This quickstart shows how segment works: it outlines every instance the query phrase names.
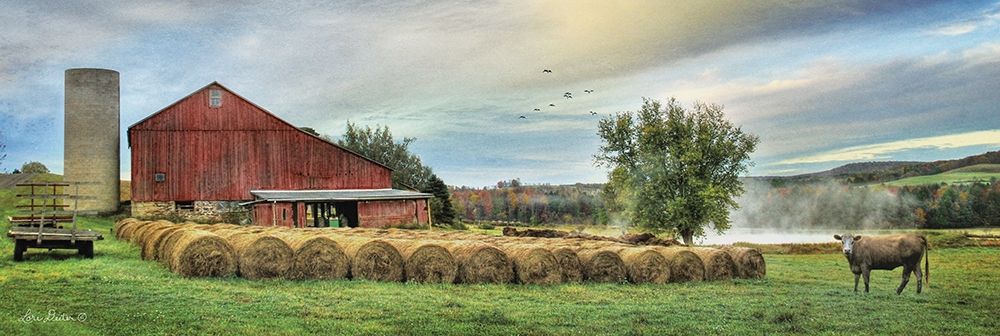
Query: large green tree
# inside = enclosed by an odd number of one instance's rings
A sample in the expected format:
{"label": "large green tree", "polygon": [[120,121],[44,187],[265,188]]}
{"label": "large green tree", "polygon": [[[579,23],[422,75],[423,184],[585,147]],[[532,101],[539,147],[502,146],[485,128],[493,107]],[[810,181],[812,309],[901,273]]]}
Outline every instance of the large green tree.
{"label": "large green tree", "polygon": [[721,234],[729,228],[729,210],[739,208],[734,198],[744,192],[739,176],[747,172],[752,163],[749,158],[759,142],[759,138],[742,130],[727,120],[720,105],[697,103],[687,110],[673,97],[665,105],[655,100],[645,99],[640,110],[633,112],[621,112],[600,121],[598,134],[604,142],[594,160],[599,165],[610,168],[608,185],[604,191],[609,210],[615,210],[634,225],[657,232],[670,231],[680,235],[686,244],[692,244],[694,236],[703,236],[707,225]]}
{"label": "large green tree", "polygon": [[346,131],[342,138],[338,140],[338,144],[362,155],[385,165],[393,169],[392,176],[392,184],[394,188],[424,190],[428,185],[432,175],[431,169],[423,164],[418,156],[409,151],[409,147],[417,138],[407,137],[397,142],[387,126],[372,128],[368,126],[361,127],[348,121]]}

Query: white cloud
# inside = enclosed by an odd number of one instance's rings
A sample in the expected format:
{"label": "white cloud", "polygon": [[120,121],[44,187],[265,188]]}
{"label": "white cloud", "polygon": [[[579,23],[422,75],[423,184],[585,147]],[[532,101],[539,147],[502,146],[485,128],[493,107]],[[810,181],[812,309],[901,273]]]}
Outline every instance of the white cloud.
{"label": "white cloud", "polygon": [[963,58],[968,62],[973,64],[990,63],[996,63],[1000,62],[1000,43],[984,43],[976,47],[967,50],[962,53]]}
{"label": "white cloud", "polygon": [[909,139],[869,145],[857,146],[779,161],[774,165],[788,165],[831,162],[866,161],[891,158],[891,154],[914,149],[951,149],[975,146],[1000,146],[1000,130],[989,130],[939,136]]}
{"label": "white cloud", "polygon": [[934,35],[953,36],[961,35],[969,33],[975,31],[979,27],[979,23],[973,22],[962,22],[948,25],[933,29],[930,33]]}
{"label": "white cloud", "polygon": [[943,36],[958,36],[970,33],[996,25],[1000,17],[1000,2],[992,7],[978,14],[973,18],[961,21],[949,23],[930,30],[928,34]]}

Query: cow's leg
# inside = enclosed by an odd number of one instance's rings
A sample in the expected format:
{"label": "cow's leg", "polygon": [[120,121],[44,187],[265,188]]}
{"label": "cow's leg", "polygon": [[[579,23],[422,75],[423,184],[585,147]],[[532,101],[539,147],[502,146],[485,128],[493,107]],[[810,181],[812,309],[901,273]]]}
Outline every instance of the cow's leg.
{"label": "cow's leg", "polygon": [[922,289],[923,276],[922,273],[919,260],[918,261],[913,268],[914,269],[917,280],[917,289],[916,291],[918,294],[921,293]]}
{"label": "cow's leg", "polygon": [[866,267],[862,267],[862,274],[864,278],[865,292],[866,293],[870,292],[869,291],[870,273],[870,269]]}
{"label": "cow's leg", "polygon": [[904,265],[904,268],[902,274],[902,279],[901,283],[897,289],[897,295],[900,295],[903,290],[907,284],[909,280],[912,269],[909,265]]}
{"label": "cow's leg", "polygon": [[854,292],[857,292],[858,290],[859,279],[861,275],[860,273],[855,273],[854,276]]}

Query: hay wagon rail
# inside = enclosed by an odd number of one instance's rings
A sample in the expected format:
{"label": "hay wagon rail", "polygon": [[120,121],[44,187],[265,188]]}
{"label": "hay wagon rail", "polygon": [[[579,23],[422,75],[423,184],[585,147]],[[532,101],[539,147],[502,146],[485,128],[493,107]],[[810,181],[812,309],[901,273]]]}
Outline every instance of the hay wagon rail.
{"label": "hay wagon rail", "polygon": [[[14,254],[14,261],[22,261],[24,252],[29,248],[62,249],[76,249],[79,254],[87,258],[93,258],[93,242],[99,240],[103,240],[103,235],[90,230],[81,230],[77,228],[76,219],[78,214],[77,207],[77,201],[81,199],[90,199],[90,197],[79,196],[79,185],[88,183],[55,182],[53,183],[22,183],[15,186],[30,188],[29,193],[16,195],[17,197],[29,200],[30,204],[17,205],[26,215],[7,217],[12,225],[6,235],[15,241]],[[60,200],[74,200],[71,208],[69,204],[60,204]],[[68,194],[65,190],[75,185],[75,194]],[[62,224],[69,224],[70,228],[64,228]]]}

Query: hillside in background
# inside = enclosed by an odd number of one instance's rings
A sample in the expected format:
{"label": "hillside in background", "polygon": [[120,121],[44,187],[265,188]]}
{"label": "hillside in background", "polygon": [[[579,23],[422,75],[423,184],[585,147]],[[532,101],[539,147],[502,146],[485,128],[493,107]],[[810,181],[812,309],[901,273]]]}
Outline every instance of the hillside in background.
{"label": "hillside in background", "polygon": [[896,168],[902,166],[922,164],[926,162],[914,161],[874,161],[870,162],[865,162],[851,163],[828,170],[819,172],[796,175],[792,178],[825,177],[835,177],[856,174],[866,174]]}
{"label": "hillside in background", "polygon": [[913,186],[920,185],[939,184],[943,183],[948,184],[987,183],[995,179],[1000,179],[1000,164],[977,164],[947,171],[942,173],[930,175],[917,176],[909,177],[887,182],[886,184],[892,186]]}
{"label": "hillside in background", "polygon": [[930,162],[918,162],[896,161],[851,163],[825,171],[791,176],[774,176],[752,177],[752,179],[769,181],[774,185],[781,185],[787,183],[801,183],[822,182],[830,179],[851,184],[866,184],[883,183],[913,177],[939,174],[961,168],[966,167],[985,164],[1000,164],[1000,151],[992,151],[986,153],[953,160],[942,160]]}

